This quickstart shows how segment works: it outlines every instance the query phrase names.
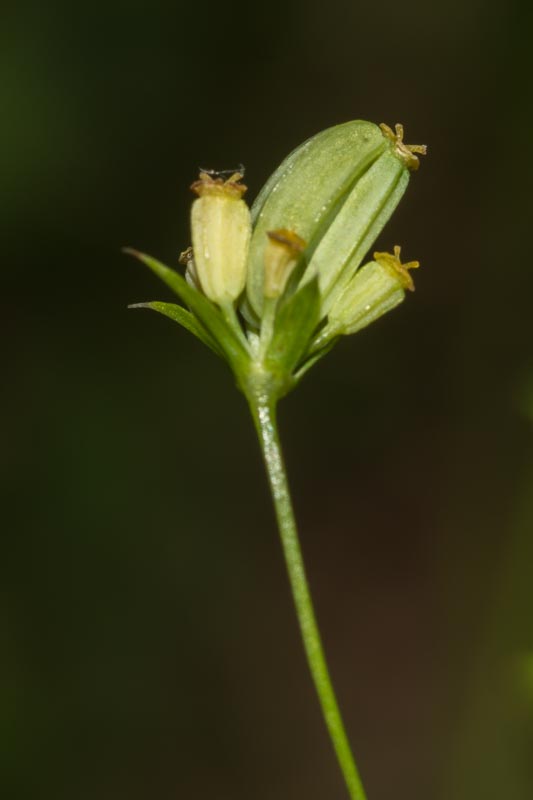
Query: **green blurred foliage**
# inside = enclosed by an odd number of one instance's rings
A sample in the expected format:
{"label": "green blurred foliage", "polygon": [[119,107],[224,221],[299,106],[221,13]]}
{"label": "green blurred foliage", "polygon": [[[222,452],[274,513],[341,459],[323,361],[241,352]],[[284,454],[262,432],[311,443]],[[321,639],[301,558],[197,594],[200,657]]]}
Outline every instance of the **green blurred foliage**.
{"label": "green blurred foliage", "polygon": [[527,800],[533,792],[531,699],[518,665],[533,652],[531,428],[524,411],[524,375],[533,374],[531,307],[533,272],[527,256],[531,188],[530,11],[524,0],[434,3],[278,2],[269,5],[165,2],[12,3],[3,4],[0,34],[0,201],[3,265],[4,383],[0,464],[4,526],[1,593],[0,766],[5,797],[89,800],[339,798],[345,797],[305,668],[252,427],[226,369],[206,349],[166,320],[125,309],[129,302],[172,298],[152,277],[118,252],[121,245],[134,245],[172,263],[188,242],[189,185],[200,166],[227,168],[245,162],[250,201],[288,151],[317,130],[351,118],[405,123],[407,141],[428,142],[429,154],[378,246],[402,245],[405,259],[420,259],[416,294],[386,319],[339,345],[281,406],[281,422],[309,572],[341,703],[370,799]]}

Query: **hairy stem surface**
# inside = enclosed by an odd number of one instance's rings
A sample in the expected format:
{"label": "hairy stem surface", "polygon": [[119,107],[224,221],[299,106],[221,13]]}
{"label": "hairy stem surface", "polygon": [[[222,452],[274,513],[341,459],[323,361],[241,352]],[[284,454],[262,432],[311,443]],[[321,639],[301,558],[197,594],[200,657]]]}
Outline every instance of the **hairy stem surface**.
{"label": "hairy stem surface", "polygon": [[294,602],[309,667],[319,699],[325,721],[351,800],[367,800],[350,747],[332,684],[327,665],[306,576],[282,454],[276,419],[276,405],[266,394],[249,400],[266,468]]}

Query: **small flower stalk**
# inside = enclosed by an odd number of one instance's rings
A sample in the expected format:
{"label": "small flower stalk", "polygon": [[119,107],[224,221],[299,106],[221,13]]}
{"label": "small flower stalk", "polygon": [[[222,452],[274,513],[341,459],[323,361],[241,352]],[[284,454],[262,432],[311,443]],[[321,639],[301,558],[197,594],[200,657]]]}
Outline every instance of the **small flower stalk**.
{"label": "small flower stalk", "polygon": [[178,296],[180,303],[154,301],[135,305],[157,311],[188,330],[228,364],[249,405],[263,455],[303,643],[328,732],[351,800],[367,800],[352,754],[328,670],[306,578],[276,423],[277,402],[344,336],[354,334],[398,306],[414,287],[411,271],[420,265],[415,261],[402,262],[400,245],[392,253],[379,251],[363,266],[365,258],[401,200],[426,146],[405,144],[403,128],[357,120],[327,129],[308,140],[290,154],[268,180],[250,209],[245,204],[241,170],[224,179],[225,174],[202,171],[191,187],[196,196],[191,209],[191,245],[179,256],[185,274],[146,254],[128,249],[157,275]]}

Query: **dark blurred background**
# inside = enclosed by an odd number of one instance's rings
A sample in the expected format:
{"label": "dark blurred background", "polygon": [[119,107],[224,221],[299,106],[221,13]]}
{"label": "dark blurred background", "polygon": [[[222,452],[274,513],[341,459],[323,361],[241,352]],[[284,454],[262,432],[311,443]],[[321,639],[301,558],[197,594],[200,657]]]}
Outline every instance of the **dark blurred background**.
{"label": "dark blurred background", "polygon": [[531,18],[526,0],[423,3],[274,0],[267,4],[117,0],[59,3],[3,3],[0,15],[0,210],[4,288],[2,292],[3,392],[1,463],[3,538],[0,626],[0,767],[5,798],[74,800],[278,800],[342,800],[346,795],[322,723],[302,653],[258,450],[246,408],[222,362],[167,319],[126,309],[127,303],[171,297],[145,269],[119,252],[132,244],[173,264],[188,241],[189,186],[200,165],[227,169],[244,162],[250,201],[282,158],[307,136],[353,117],[406,125],[406,140],[429,144],[429,154],[381,239],[379,250],[400,242],[405,258],[421,260],[416,292],[400,309],[336,348],[280,406],[281,425],[310,579],[340,702],[370,800],[526,800],[533,795],[533,391],[531,223]]}

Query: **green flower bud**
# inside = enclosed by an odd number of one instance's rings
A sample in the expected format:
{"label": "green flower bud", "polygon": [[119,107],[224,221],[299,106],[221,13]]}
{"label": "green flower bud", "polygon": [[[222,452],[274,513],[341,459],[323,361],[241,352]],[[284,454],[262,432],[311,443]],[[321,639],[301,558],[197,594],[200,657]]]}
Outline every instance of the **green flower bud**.
{"label": "green flower bud", "polygon": [[243,291],[245,285],[248,253],[251,230],[250,212],[242,197],[247,188],[239,182],[242,176],[237,172],[226,181],[219,178],[214,179],[206,173],[200,173],[200,179],[190,187],[199,195],[192,205],[191,216],[191,225],[194,261],[188,264],[190,281],[199,281],[201,289],[210,300],[222,306],[233,303]]}
{"label": "green flower bud", "polygon": [[251,307],[259,317],[263,311],[264,255],[267,230],[289,228],[308,242],[304,255],[306,263],[301,280],[303,285],[317,275],[321,297],[321,317],[326,316],[345,289],[368,251],[395,209],[408,184],[410,171],[419,166],[415,153],[425,152],[424,146],[403,144],[403,126],[397,125],[395,134],[385,125],[379,127],[366,121],[354,121],[328,129],[305,142],[286,159],[266,184],[252,208],[254,227],[250,248],[247,294]]}
{"label": "green flower bud", "polygon": [[414,285],[409,270],[419,267],[419,262],[415,261],[402,264],[400,258],[401,247],[395,245],[394,254],[378,252],[374,253],[374,260],[362,267],[352,278],[343,292],[339,296],[329,312],[327,329],[329,336],[355,333],[395,307],[404,299],[406,289],[414,292]]}

